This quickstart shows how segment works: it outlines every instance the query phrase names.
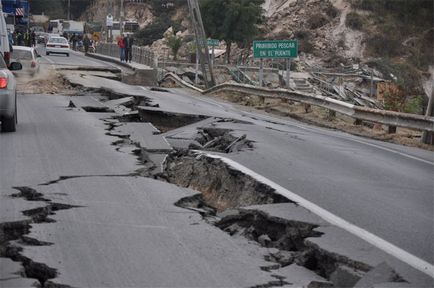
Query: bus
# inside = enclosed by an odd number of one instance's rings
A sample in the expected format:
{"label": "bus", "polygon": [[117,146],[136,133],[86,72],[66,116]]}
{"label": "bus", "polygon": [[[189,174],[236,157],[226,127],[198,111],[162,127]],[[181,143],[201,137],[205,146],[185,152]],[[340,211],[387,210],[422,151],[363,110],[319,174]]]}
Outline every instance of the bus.
{"label": "bus", "polygon": [[137,21],[128,21],[128,20],[123,22],[123,29],[124,33],[129,34],[133,34],[139,30],[140,29],[139,25]]}
{"label": "bus", "polygon": [[55,20],[50,20],[49,22],[48,29],[48,33],[59,34],[60,36],[63,32],[63,24],[64,20],[62,19],[57,19]]}

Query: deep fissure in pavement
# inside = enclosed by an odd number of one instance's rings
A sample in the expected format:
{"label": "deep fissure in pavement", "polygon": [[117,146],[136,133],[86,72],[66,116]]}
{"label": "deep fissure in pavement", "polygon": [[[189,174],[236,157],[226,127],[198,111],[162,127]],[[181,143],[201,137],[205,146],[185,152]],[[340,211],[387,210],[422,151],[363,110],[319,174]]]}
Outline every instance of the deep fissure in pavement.
{"label": "deep fissure in pavement", "polygon": [[120,121],[127,122],[147,122],[151,123],[159,130],[163,133],[168,131],[195,123],[203,120],[208,118],[208,116],[200,115],[186,114],[169,112],[158,110],[146,109],[143,107],[138,110],[138,114],[129,115],[120,117]]}
{"label": "deep fissure in pavement", "polygon": [[8,258],[14,261],[21,263],[24,269],[22,277],[37,279],[40,283],[40,287],[44,288],[48,287],[57,288],[67,288],[68,286],[51,282],[50,279],[54,279],[57,275],[56,269],[50,267],[43,263],[35,262],[31,259],[22,255],[23,248],[13,244],[12,242],[17,242],[25,246],[43,246],[54,245],[51,243],[42,241],[26,236],[30,233],[31,225],[39,223],[52,223],[56,221],[48,217],[58,211],[81,207],[72,205],[52,202],[48,199],[44,198],[43,194],[29,187],[13,187],[20,192],[11,195],[11,197],[20,197],[30,201],[38,201],[47,203],[47,205],[32,209],[22,211],[23,215],[29,217],[29,219],[20,221],[0,223],[0,257]]}
{"label": "deep fissure in pavement", "polygon": [[[323,234],[315,230],[318,226],[310,223],[273,217],[256,209],[242,208],[247,206],[280,203],[295,203],[278,194],[270,187],[237,170],[231,168],[220,160],[195,153],[183,151],[170,154],[166,161],[165,171],[162,177],[168,181],[182,187],[190,188],[202,192],[193,196],[180,199],[175,205],[181,207],[192,210],[200,214],[207,223],[214,225],[234,237],[243,237],[258,244],[263,247],[275,249],[263,258],[273,264],[260,268],[263,270],[272,273],[276,270],[293,264],[304,267],[322,277],[328,282],[311,282],[319,287],[340,287],[342,281],[347,281],[348,287],[352,287],[369,271],[374,268],[367,264],[323,249],[308,239],[321,236]],[[284,285],[291,280],[282,278],[256,287],[272,287]],[[392,281],[402,282],[401,278],[397,275]]]}
{"label": "deep fissure in pavement", "polygon": [[202,145],[201,150],[213,151],[218,152],[228,153],[240,151],[243,149],[253,149],[253,141],[247,139],[245,134],[238,137],[236,137],[231,134],[232,130],[212,127],[205,127],[203,128],[198,128],[198,133],[195,140]]}
{"label": "deep fissure in pavement", "polygon": [[220,160],[194,154],[190,152],[173,152],[167,158],[165,164],[165,170],[163,175],[168,181],[177,185],[202,192],[204,202],[220,211],[230,208],[241,207],[260,204],[283,203],[291,202],[286,198],[276,193],[275,190],[257,181],[251,177],[231,168]]}
{"label": "deep fissure in pavement", "polygon": [[107,107],[103,107],[89,106],[82,106],[81,108],[87,112],[100,113],[112,113],[116,112],[114,110]]}
{"label": "deep fissure in pavement", "polygon": [[[234,237],[241,236],[260,245],[274,250],[263,257],[272,264],[260,268],[272,274],[276,270],[289,265],[298,265],[310,270],[325,279],[324,281],[312,281],[309,287],[340,287],[342,279],[345,279],[347,287],[353,287],[372,267],[362,262],[324,250],[308,239],[315,237],[321,237],[322,233],[315,230],[318,226],[310,223],[288,220],[271,216],[258,210],[249,210],[243,207],[255,205],[281,203],[288,203],[297,204],[276,193],[274,189],[231,167],[219,160],[191,150],[204,150],[228,153],[253,148],[253,142],[246,139],[246,134],[236,137],[231,134],[232,130],[213,127],[198,128],[197,136],[193,140],[200,145],[186,149],[176,150],[168,155],[164,163],[163,172],[155,174],[147,172],[141,175],[152,177],[201,192],[193,196],[180,199],[174,205],[197,212],[210,224],[214,225]],[[142,117],[142,113],[129,115],[122,121],[150,122],[160,129],[167,131],[199,121],[177,122],[175,126],[169,122],[162,124],[164,113],[146,112],[146,117]],[[290,280],[280,275],[271,274],[277,280],[253,287],[277,287],[289,284]],[[134,153],[147,171],[147,166],[150,161],[146,151],[138,146]],[[113,145],[133,145],[129,139],[120,135],[111,135],[122,139],[113,143]],[[113,129],[118,125],[111,123],[108,130]],[[403,282],[398,275],[393,281]],[[229,208],[229,216],[224,216]]]}

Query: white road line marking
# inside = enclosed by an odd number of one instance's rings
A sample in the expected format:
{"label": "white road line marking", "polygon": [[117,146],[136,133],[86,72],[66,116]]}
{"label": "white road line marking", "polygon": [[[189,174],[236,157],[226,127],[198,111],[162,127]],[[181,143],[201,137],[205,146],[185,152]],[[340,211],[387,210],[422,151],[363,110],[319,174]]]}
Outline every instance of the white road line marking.
{"label": "white road line marking", "polygon": [[349,222],[330,212],[292,192],[263,176],[236,162],[228,158],[221,156],[207,153],[203,153],[203,151],[194,151],[200,155],[204,155],[211,158],[218,159],[222,161],[231,167],[244,173],[252,177],[260,182],[273,188],[279,194],[286,197],[291,200],[296,202],[301,206],[316,214],[328,222],[339,227],[360,238],[411,266],[416,269],[434,278],[434,266],[426,261],[420,258],[373,234],[364,229],[357,226]]}

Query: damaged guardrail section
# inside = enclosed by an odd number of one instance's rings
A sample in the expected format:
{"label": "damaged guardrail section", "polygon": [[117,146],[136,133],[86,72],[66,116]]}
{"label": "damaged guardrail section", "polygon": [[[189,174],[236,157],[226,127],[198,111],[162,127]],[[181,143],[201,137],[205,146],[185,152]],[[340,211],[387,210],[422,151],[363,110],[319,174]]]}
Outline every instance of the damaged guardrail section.
{"label": "damaged guardrail section", "polygon": [[172,73],[168,73],[165,77],[170,79],[188,88],[191,88],[204,94],[208,94],[220,92],[233,92],[258,96],[263,97],[285,99],[321,107],[343,114],[358,120],[374,122],[390,126],[394,126],[403,127],[426,131],[434,132],[434,117],[383,110],[369,108],[358,106],[327,97],[282,89],[274,89],[262,88],[244,84],[226,83],[218,85],[207,90],[201,90],[196,87],[192,88],[190,84],[187,83]]}

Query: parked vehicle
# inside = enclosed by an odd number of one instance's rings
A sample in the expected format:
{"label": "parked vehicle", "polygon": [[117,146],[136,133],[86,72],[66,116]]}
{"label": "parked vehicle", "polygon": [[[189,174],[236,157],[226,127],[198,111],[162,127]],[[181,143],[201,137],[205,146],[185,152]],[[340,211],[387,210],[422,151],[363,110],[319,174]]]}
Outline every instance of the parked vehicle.
{"label": "parked vehicle", "polygon": [[[4,14],[0,9],[0,52],[2,53],[3,58],[7,65],[9,65],[10,61],[10,54],[11,44],[9,41],[9,36],[5,19]],[[2,7],[0,2],[0,8],[1,8]]]}
{"label": "parked vehicle", "polygon": [[11,71],[17,71],[22,69],[22,65],[16,62],[12,62],[8,67],[4,61],[3,57],[0,57],[0,112],[1,132],[12,132],[16,131],[17,117],[16,79]]}
{"label": "parked vehicle", "polygon": [[39,58],[41,57],[38,53],[33,47],[21,46],[13,46],[13,48],[12,57],[13,61],[21,63],[23,68],[23,70],[15,74],[29,74],[32,76],[39,72],[40,67]]}
{"label": "parked vehicle", "polygon": [[70,51],[71,53],[70,46],[67,39],[63,37],[56,37],[54,36],[49,38],[46,44],[46,54],[47,56],[51,54],[64,54],[69,57]]}

